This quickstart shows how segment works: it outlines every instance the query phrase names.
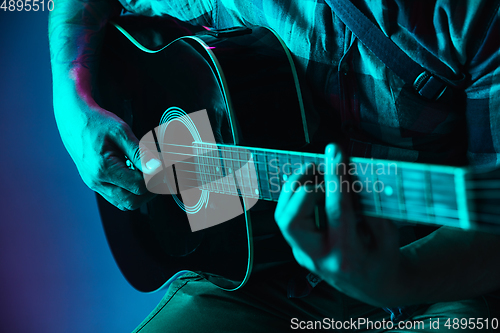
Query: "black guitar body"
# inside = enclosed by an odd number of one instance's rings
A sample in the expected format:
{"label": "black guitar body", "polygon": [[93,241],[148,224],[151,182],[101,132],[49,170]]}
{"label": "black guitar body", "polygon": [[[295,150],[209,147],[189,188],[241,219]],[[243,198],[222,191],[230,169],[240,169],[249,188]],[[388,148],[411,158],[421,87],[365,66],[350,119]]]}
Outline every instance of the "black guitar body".
{"label": "black guitar body", "polygon": [[[246,29],[220,33],[208,32],[204,34],[178,39],[159,52],[149,53],[140,49],[114,27],[109,26],[105,40],[95,96],[102,107],[115,113],[129,124],[139,139],[159,125],[164,112],[173,105],[189,113],[206,109],[216,142],[220,143],[268,148],[299,149],[308,143],[308,137],[298,82],[288,52],[271,30],[255,27],[250,34]],[[192,233],[186,214],[170,195],[160,195],[137,211],[123,212],[112,206],[98,195],[97,199],[105,232],[115,259],[125,277],[138,290],[148,292],[160,289],[176,272],[187,270],[196,272],[222,288],[230,290],[238,289],[248,280],[254,260],[265,259],[261,249],[253,247],[252,221],[261,223],[264,218],[271,224],[274,204],[269,202],[259,203],[244,214],[227,222]],[[196,214],[209,214],[211,210],[224,209],[226,194],[210,193],[209,205]],[[157,49],[167,44],[158,32],[142,30],[135,35],[145,45],[147,37],[151,35]],[[128,24],[127,31],[134,35],[135,24]],[[284,243],[283,238],[271,240],[276,244]]]}

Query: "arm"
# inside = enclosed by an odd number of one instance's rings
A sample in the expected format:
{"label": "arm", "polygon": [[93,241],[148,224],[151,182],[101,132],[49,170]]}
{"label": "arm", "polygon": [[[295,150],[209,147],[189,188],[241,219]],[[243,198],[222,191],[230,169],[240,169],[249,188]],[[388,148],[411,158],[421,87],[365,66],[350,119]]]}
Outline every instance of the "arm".
{"label": "arm", "polygon": [[411,269],[406,272],[408,280],[408,288],[412,288],[414,300],[412,303],[419,303],[456,300],[471,298],[500,289],[500,235],[442,227],[431,234],[401,249],[401,253],[408,262]]}
{"label": "arm", "polygon": [[[342,161],[341,153],[331,144],[326,151],[325,192],[297,185],[304,184],[312,176],[312,172],[307,170],[295,175],[286,183],[279,200],[275,216],[282,233],[291,246],[295,257],[298,263],[320,276],[331,285],[348,295],[375,306],[388,307],[464,299],[475,297],[500,288],[500,236],[476,232],[441,228],[426,237],[400,249],[396,230],[388,220],[366,218],[364,224],[356,221],[349,190],[345,188],[341,191],[336,191],[341,185],[341,176],[328,171],[341,170],[335,166]],[[314,207],[324,199],[328,227],[323,233],[317,230],[314,223]]]}
{"label": "arm", "polygon": [[[49,35],[53,81],[54,110],[57,124],[63,143],[74,161],[83,180],[90,188],[98,192],[111,203],[122,210],[135,209],[152,197],[145,187],[141,174],[128,168],[125,163],[125,154],[136,167],[144,172],[152,172],[159,166],[159,162],[148,152],[139,150],[138,140],[127,125],[115,115],[99,107],[94,100],[91,93],[92,89],[91,84],[97,70],[99,51],[103,36],[105,26],[109,18],[119,13],[120,8],[118,2],[110,0],[59,0],[49,16]],[[146,162],[150,161],[151,170],[142,167],[141,158]]]}

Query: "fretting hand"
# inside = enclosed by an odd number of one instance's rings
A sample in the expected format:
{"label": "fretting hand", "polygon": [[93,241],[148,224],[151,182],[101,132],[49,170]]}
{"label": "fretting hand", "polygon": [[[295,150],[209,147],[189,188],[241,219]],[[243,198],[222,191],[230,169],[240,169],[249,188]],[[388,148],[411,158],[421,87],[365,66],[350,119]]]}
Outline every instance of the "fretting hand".
{"label": "fretting hand", "polygon": [[[345,174],[336,174],[345,168],[336,166],[343,161],[339,148],[331,144],[326,148],[325,161],[324,187],[317,185],[306,185],[312,183],[314,165],[308,165],[292,176],[284,186],[279,199],[275,214],[275,218],[298,263],[321,277],[330,284],[351,297],[379,306],[401,305],[398,301],[399,286],[402,282],[402,257],[399,250],[399,239],[396,228],[387,220],[364,218],[361,223],[353,210],[352,195]],[[315,224],[315,207],[323,202],[327,220],[325,230],[319,231]]]}

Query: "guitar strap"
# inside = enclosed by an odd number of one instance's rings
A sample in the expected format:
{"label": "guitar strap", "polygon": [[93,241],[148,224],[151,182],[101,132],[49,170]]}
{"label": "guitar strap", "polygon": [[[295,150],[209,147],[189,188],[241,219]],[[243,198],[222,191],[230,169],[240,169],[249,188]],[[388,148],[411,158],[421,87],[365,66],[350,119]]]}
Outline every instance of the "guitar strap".
{"label": "guitar strap", "polygon": [[[459,88],[465,80],[465,75],[458,79],[453,81],[439,76],[428,71],[413,60],[402,50],[373,23],[349,0],[324,0],[334,12],[361,42],[380,60],[399,77],[407,84],[412,86],[418,94],[426,100],[437,101],[444,93],[448,87],[454,87]],[[434,56],[430,55],[433,67],[438,69],[442,73],[449,71],[443,63]],[[427,52],[424,48],[423,52]]]}

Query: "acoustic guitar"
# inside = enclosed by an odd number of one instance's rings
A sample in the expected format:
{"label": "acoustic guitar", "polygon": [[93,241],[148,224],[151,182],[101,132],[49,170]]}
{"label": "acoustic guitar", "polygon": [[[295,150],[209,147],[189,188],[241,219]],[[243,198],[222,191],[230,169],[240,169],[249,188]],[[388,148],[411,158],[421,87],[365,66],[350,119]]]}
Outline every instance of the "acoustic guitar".
{"label": "acoustic guitar", "polygon": [[[129,124],[138,138],[148,138],[149,148],[157,152],[167,171],[165,159],[174,154],[188,157],[168,164],[176,167],[173,178],[162,174],[154,182],[168,186],[171,192],[157,197],[136,211],[121,212],[98,195],[98,204],[105,232],[114,257],[123,274],[136,289],[146,292],[160,290],[178,271],[194,271],[223,289],[236,290],[248,281],[255,262],[268,256],[274,261],[289,260],[292,254],[280,234],[257,225],[266,219],[271,224],[273,209],[281,187],[295,170],[305,163],[323,164],[323,154],[300,151],[309,144],[310,136],[299,79],[290,53],[281,39],[272,30],[261,27],[203,31],[195,35],[182,36],[166,43],[161,34],[141,27],[134,32],[115,23],[108,28],[95,95],[101,106],[117,114]],[[349,172],[353,178],[352,189],[358,194],[361,204],[361,214],[413,223],[451,226],[465,229],[478,228],[495,231],[500,211],[494,200],[500,195],[496,171],[475,174],[465,168],[357,158],[350,158]],[[208,226],[193,229],[192,220],[208,220],[228,210],[229,201],[242,208],[240,213]],[[191,203],[186,203],[179,187],[181,167],[188,164],[191,184]],[[157,129],[176,122],[183,132],[182,141],[160,139]],[[195,126],[190,117],[203,109],[209,123],[210,133]],[[284,252],[262,254],[269,243],[284,245]]]}

